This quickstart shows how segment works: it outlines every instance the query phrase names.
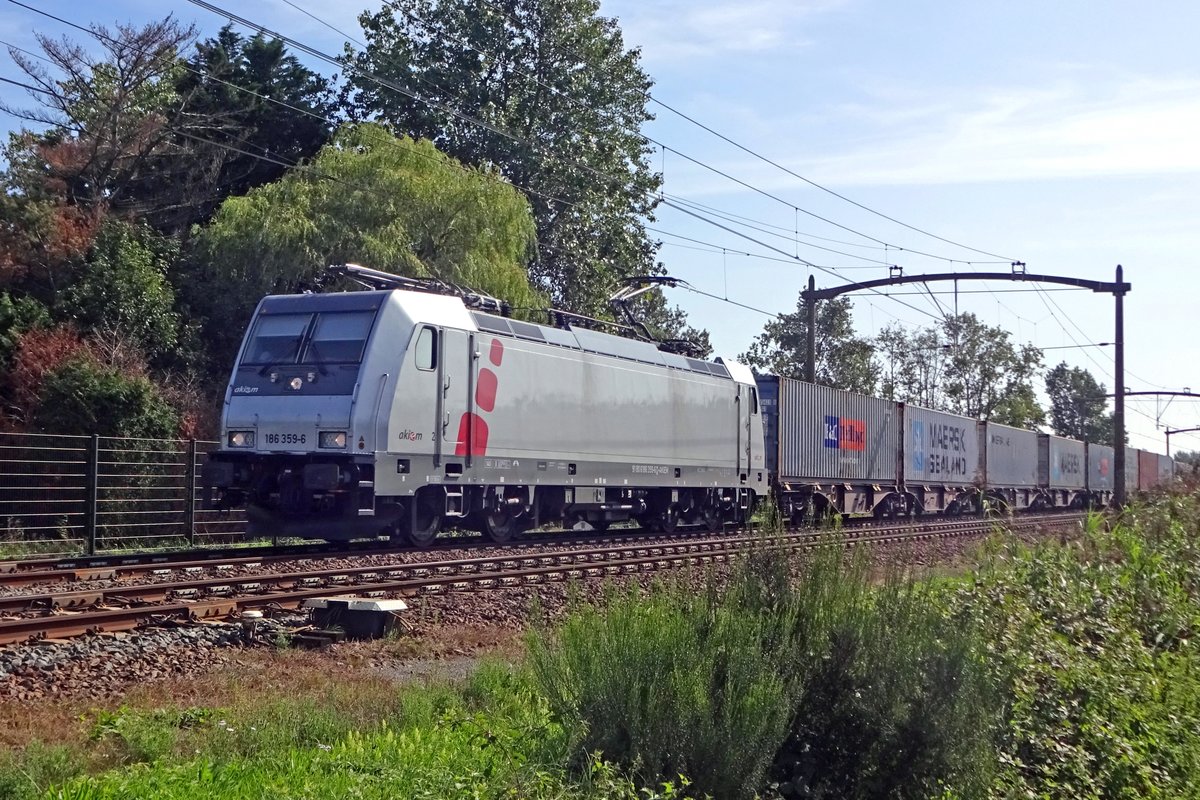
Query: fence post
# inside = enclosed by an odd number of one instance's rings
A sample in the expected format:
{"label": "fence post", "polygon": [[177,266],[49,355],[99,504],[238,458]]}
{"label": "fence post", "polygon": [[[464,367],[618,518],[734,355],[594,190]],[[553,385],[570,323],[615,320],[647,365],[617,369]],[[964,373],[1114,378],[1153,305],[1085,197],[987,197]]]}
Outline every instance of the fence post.
{"label": "fence post", "polygon": [[185,472],[186,493],[185,500],[185,522],[189,547],[194,547],[196,530],[195,521],[195,475],[197,451],[196,438],[188,438],[187,449],[187,464]]}
{"label": "fence post", "polygon": [[96,555],[98,496],[99,436],[93,433],[88,448],[86,462],[86,487],[84,525],[87,550],[87,555]]}

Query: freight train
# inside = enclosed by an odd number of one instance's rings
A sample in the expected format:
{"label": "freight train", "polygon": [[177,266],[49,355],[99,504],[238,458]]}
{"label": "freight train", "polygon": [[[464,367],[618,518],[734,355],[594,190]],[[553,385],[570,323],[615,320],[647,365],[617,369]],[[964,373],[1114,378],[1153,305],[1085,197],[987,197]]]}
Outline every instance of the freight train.
{"label": "freight train", "polygon": [[[541,524],[558,523],[601,530],[622,520],[669,532],[682,522],[712,528],[744,521],[772,487],[785,514],[797,520],[834,513],[892,515],[977,513],[991,507],[1030,509],[1102,505],[1111,499],[1111,449],[762,374],[734,361],[695,359],[681,343],[656,341],[633,319],[628,327],[551,311],[553,324],[539,325],[510,318],[502,302],[438,282],[416,281],[347,264],[333,270],[363,285],[366,290],[269,296],[260,301],[246,333],[225,394],[220,445],[201,468],[205,505],[217,508],[245,507],[251,532],[333,540],[386,535],[425,547],[444,526],[476,529],[501,542]],[[1148,488],[1171,470],[1155,454],[1130,451],[1127,485]]]}

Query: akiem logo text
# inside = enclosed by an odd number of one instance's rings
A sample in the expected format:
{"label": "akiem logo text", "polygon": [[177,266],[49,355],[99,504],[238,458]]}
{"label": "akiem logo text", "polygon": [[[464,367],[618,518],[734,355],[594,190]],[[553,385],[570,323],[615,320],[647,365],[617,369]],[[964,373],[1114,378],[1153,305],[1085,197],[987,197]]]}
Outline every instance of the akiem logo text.
{"label": "akiem logo text", "polygon": [[824,448],[831,449],[861,451],[865,450],[865,421],[826,415],[825,423]]}

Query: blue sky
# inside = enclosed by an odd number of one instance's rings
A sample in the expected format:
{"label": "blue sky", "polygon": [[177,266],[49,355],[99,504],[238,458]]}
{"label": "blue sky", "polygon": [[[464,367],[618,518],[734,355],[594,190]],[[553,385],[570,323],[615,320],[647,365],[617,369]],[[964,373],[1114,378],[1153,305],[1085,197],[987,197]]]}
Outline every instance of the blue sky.
{"label": "blue sky", "polygon": [[[657,98],[796,172],[877,211],[955,242],[1026,262],[1028,271],[1109,280],[1120,262],[1134,288],[1126,302],[1127,386],[1134,390],[1200,388],[1194,332],[1200,251],[1200,62],[1193,42],[1200,25],[1200,3],[1176,0],[1141,5],[1127,2],[889,3],[876,0],[603,0],[602,13],[619,19],[628,44],[640,47]],[[995,260],[920,234],[853,206],[731,146],[656,105],[658,118],[646,131],[657,140],[781,199],[771,200],[670,153],[655,156],[669,196],[754,220],[746,234],[835,272],[816,272],[818,286],[887,276],[886,262],[902,265],[907,275],[946,271],[1008,271],[1005,265],[949,264],[908,250],[966,261]],[[655,223],[669,271],[703,290],[773,313],[792,311],[810,270],[803,264],[668,207],[660,207]],[[1041,347],[1112,341],[1112,297],[1083,292],[991,293],[1028,286],[990,282],[963,285],[958,306]],[[146,20],[169,11],[211,35],[224,21],[184,1],[117,0],[104,4],[34,0],[30,4],[80,23]],[[712,333],[719,354],[734,356],[745,350],[767,317],[679,289],[669,295]],[[1163,451],[1161,427],[1200,427],[1200,404],[1186,400],[1164,402],[1132,401],[1129,419],[1133,445]],[[340,52],[344,38],[278,0],[227,8],[329,52]],[[929,297],[857,295],[856,326],[867,336],[891,321],[928,326],[937,310]],[[0,5],[0,37],[30,47],[34,29],[57,35],[67,30],[15,5]],[[1047,362],[1085,366],[1112,388],[1112,347],[1048,351]],[[367,2],[294,2],[349,33],[357,34],[356,16]],[[1200,437],[1179,435],[1172,448],[1200,449]],[[0,99],[22,101],[20,90],[4,87]],[[3,57],[0,76],[21,77]]]}

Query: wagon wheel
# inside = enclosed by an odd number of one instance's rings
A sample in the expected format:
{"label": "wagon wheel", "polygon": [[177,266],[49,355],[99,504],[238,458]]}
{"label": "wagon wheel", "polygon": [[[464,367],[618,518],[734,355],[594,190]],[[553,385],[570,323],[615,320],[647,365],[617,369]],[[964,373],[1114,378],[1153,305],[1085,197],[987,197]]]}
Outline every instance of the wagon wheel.
{"label": "wagon wheel", "polygon": [[483,517],[485,532],[495,543],[505,543],[511,541],[520,531],[517,517],[508,510],[492,510],[484,511]]}
{"label": "wagon wheel", "polygon": [[420,490],[414,497],[409,511],[405,535],[411,545],[420,548],[425,548],[431,545],[439,532],[442,519],[440,504],[436,491]]}

